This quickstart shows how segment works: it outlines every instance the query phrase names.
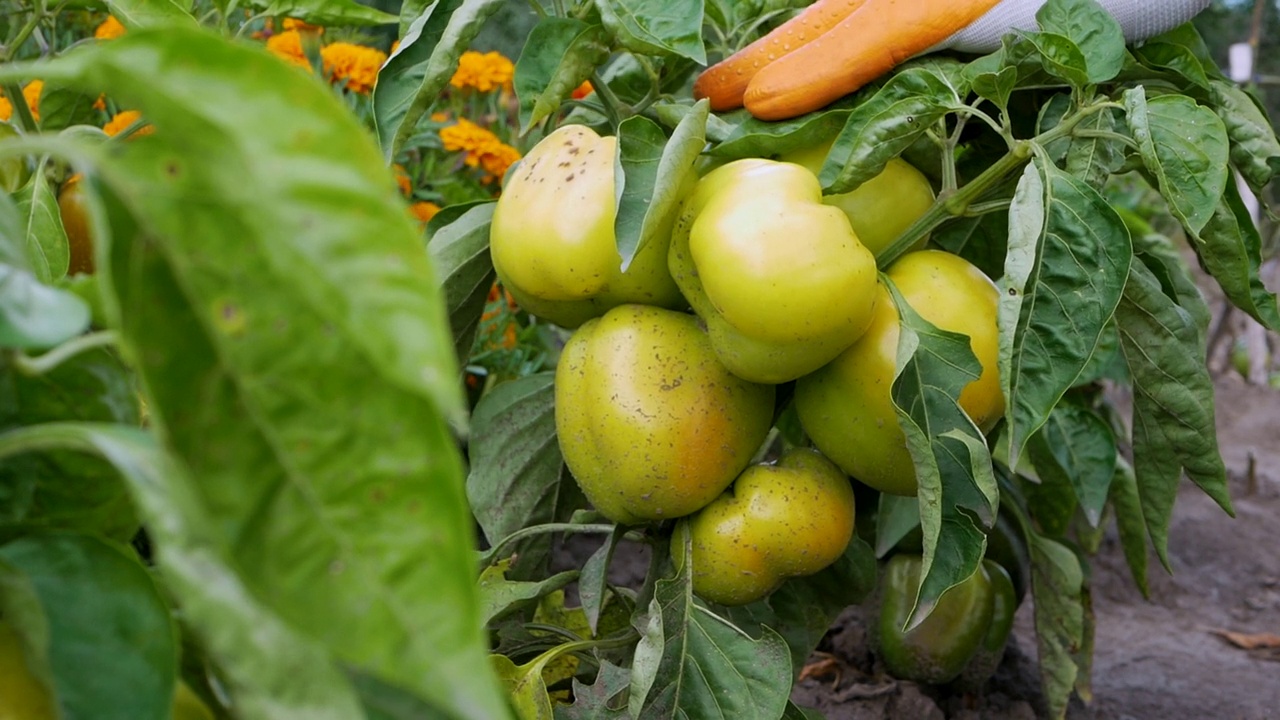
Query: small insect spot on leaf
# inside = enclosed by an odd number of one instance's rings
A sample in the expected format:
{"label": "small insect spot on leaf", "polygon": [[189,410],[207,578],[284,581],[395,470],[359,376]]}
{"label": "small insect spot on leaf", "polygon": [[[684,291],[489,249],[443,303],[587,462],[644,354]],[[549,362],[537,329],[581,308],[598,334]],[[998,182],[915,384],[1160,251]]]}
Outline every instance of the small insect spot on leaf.
{"label": "small insect spot on leaf", "polygon": [[171,161],[165,164],[165,171],[168,176],[175,179],[180,173],[181,169],[176,161]]}
{"label": "small insect spot on leaf", "polygon": [[1015,298],[1018,294],[1018,292],[1016,288],[1011,287],[1008,291],[1010,296]]}

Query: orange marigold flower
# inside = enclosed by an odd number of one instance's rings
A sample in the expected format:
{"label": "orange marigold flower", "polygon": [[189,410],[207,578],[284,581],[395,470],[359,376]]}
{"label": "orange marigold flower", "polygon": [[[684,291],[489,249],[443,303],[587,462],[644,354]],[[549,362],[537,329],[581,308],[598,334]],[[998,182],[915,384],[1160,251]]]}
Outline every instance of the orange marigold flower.
{"label": "orange marigold flower", "polygon": [[302,45],[302,38],[297,30],[289,30],[273,35],[266,41],[266,46],[269,51],[292,64],[309,69],[310,64],[305,55]]}
{"label": "orange marigold flower", "polygon": [[583,81],[577,88],[572,91],[571,95],[572,99],[579,100],[584,98],[591,94],[594,90],[590,82],[588,81]]}
{"label": "orange marigold flower", "polygon": [[[103,128],[104,133],[108,135],[114,137],[128,128],[141,119],[141,113],[136,110],[125,110],[115,115]],[[154,126],[146,125],[133,134],[138,135],[151,134],[154,130]]]}
{"label": "orange marigold flower", "polygon": [[444,122],[450,119],[450,113],[442,111],[440,112],[435,112],[430,115],[430,119],[434,122]]}
{"label": "orange marigold flower", "polygon": [[[39,99],[43,86],[43,80],[33,80],[23,88],[22,93],[25,101],[33,117],[37,122],[40,118],[39,109]],[[13,107],[11,101],[0,92],[0,121],[9,121],[13,114]]]}
{"label": "orange marigold flower", "polygon": [[501,144],[501,140],[489,130],[479,126],[462,117],[454,124],[440,129],[439,133],[444,149],[451,152],[462,151],[475,156],[474,162],[468,159],[468,165],[475,166],[479,165],[479,155],[484,152]]}
{"label": "orange marigold flower", "polygon": [[108,16],[105,21],[98,25],[94,32],[94,38],[101,40],[105,40],[117,38],[126,33],[126,28],[113,16]]}
{"label": "orange marigold flower", "polygon": [[377,78],[378,72],[388,59],[386,54],[374,48],[345,42],[336,42],[324,47],[321,52],[326,75],[330,75],[334,82],[345,82],[347,88],[358,93],[367,93],[372,90]]}
{"label": "orange marigold flower", "polygon": [[501,141],[494,133],[467,120],[460,118],[455,124],[444,127],[439,132],[444,149],[451,152],[465,152],[464,163],[470,167],[481,167],[490,175],[500,179],[511,165],[521,157],[519,151]]}
{"label": "orange marigold flower", "polygon": [[292,18],[285,18],[283,22],[284,31],[295,30],[302,32],[311,32],[319,34],[324,33],[324,27],[308,23],[304,21]]}
{"label": "orange marigold flower", "polygon": [[505,144],[500,144],[496,147],[491,149],[480,157],[480,164],[487,173],[500,180],[504,177],[509,167],[521,158],[521,154],[515,148]]}
{"label": "orange marigold flower", "polygon": [[394,164],[393,168],[395,179],[401,193],[407,197],[412,193],[412,183],[404,167],[399,164]]}
{"label": "orange marigold flower", "polygon": [[93,104],[93,109],[101,111],[105,111],[106,107],[105,94],[100,94]]}
{"label": "orange marigold flower", "polygon": [[440,206],[435,203],[427,201],[419,201],[411,204],[409,209],[412,215],[424,226],[441,210]]}
{"label": "orange marigold flower", "polygon": [[481,53],[474,51],[468,51],[463,53],[459,60],[459,65],[450,81],[452,86],[460,89],[470,87],[482,92],[489,92],[499,87],[510,91],[514,72],[514,66],[511,61],[496,51]]}

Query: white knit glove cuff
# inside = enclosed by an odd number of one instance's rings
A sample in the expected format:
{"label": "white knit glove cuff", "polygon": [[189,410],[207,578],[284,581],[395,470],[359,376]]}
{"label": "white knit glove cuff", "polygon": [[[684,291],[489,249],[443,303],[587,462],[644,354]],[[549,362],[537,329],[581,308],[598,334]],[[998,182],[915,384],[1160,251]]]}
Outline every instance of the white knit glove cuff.
{"label": "white knit glove cuff", "polygon": [[[1210,0],[1099,0],[1100,4],[1118,20],[1128,41],[1133,42],[1157,35],[1188,21],[1210,4]],[[934,49],[951,49],[964,52],[987,53],[1000,48],[1002,36],[1014,29],[1034,31],[1037,27],[1035,15],[1045,0],[1004,0],[971,25],[953,35]]]}

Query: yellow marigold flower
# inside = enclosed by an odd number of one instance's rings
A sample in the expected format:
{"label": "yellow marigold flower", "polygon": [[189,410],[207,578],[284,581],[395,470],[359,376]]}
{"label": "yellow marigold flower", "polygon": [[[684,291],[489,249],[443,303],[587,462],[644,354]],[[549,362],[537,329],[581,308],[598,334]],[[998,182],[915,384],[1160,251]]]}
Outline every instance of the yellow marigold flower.
{"label": "yellow marigold flower", "polygon": [[444,122],[450,119],[450,112],[435,112],[430,115],[430,119],[434,122]]}
{"label": "yellow marigold flower", "polygon": [[510,166],[521,158],[519,151],[507,144],[500,144],[495,148],[491,149],[480,157],[480,163],[484,170],[495,178],[501,180]]}
{"label": "yellow marigold flower", "polygon": [[269,51],[292,64],[309,69],[310,65],[303,50],[301,36],[297,30],[288,30],[281,33],[273,35],[266,41],[266,46]]}
{"label": "yellow marigold flower", "polygon": [[[33,80],[24,87],[22,91],[25,101],[34,119],[38,121],[40,117],[38,104],[44,81],[38,80]],[[11,101],[0,92],[0,121],[9,121],[13,114],[13,107]]]}
{"label": "yellow marigold flower", "polygon": [[[103,132],[109,136],[114,137],[128,128],[141,119],[141,113],[136,110],[127,110],[119,112],[103,127]],[[153,126],[147,124],[133,134],[138,135],[150,134],[155,131]]]}
{"label": "yellow marigold flower", "polygon": [[571,94],[572,99],[579,100],[584,98],[591,94],[594,90],[590,82],[588,81],[583,81]]}
{"label": "yellow marigold flower", "polygon": [[93,109],[101,111],[105,111],[106,107],[105,94],[100,94],[93,104]]}
{"label": "yellow marigold flower", "polygon": [[107,40],[117,38],[126,33],[126,28],[113,16],[108,16],[106,20],[97,26],[94,32],[94,37],[100,40]]}
{"label": "yellow marigold flower", "polygon": [[419,201],[411,204],[409,209],[412,215],[421,223],[425,226],[441,209],[440,206],[435,203],[427,201]]}
{"label": "yellow marigold flower", "polygon": [[459,60],[459,65],[450,81],[451,86],[458,88],[472,87],[481,92],[488,92],[498,88],[511,89],[514,67],[511,61],[495,51],[482,54],[475,51],[468,51],[463,53]]}
{"label": "yellow marigold flower", "polygon": [[397,39],[393,41],[390,47],[390,54],[394,54],[398,49],[400,45],[400,40]]}
{"label": "yellow marigold flower", "polygon": [[304,21],[292,18],[285,18],[283,22],[284,31],[295,30],[302,32],[311,32],[321,34],[324,32],[324,27],[308,23]]}
{"label": "yellow marigold flower", "polygon": [[374,86],[379,71],[388,58],[386,54],[374,48],[343,42],[336,42],[324,47],[321,52],[325,73],[331,77],[334,82],[345,82],[347,88],[358,93],[368,93]]}

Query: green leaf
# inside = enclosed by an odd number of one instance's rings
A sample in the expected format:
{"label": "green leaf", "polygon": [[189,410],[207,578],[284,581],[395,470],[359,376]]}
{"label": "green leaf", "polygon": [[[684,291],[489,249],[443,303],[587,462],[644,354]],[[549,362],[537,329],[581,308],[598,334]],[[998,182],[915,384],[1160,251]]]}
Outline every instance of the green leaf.
{"label": "green leaf", "polygon": [[820,711],[810,708],[803,708],[796,705],[794,703],[788,702],[786,710],[781,720],[825,720],[825,716]]}
{"label": "green leaf", "polygon": [[1017,68],[1006,65],[1001,65],[996,69],[987,64],[978,65],[976,59],[966,70],[966,77],[975,93],[982,97],[992,101],[1001,109],[1007,108],[1009,98],[1017,85],[1018,73]]}
{"label": "green leaf", "polygon": [[1067,546],[1031,532],[1029,540],[1032,569],[1032,587],[1036,635],[1041,679],[1050,718],[1065,718],[1068,701],[1078,679],[1079,669],[1075,657],[1084,640],[1084,612],[1081,597],[1083,586],[1083,573],[1077,556]]}
{"label": "green leaf", "polygon": [[63,129],[75,125],[98,125],[99,115],[94,105],[100,94],[72,89],[46,83],[40,94],[39,105],[41,116],[40,125],[42,130],[46,132]]}
{"label": "green leaf", "polygon": [[[854,108],[837,138],[820,175],[824,193],[832,194],[848,192],[881,172],[889,160],[901,154],[945,115],[962,107],[967,88],[957,85],[952,73],[942,73],[931,67],[912,67],[895,74],[873,95]],[[841,158],[847,158],[842,166],[838,164]]]}
{"label": "green leaf", "polygon": [[747,605],[729,608],[717,607],[716,612],[740,627],[765,626],[778,633],[789,647],[793,675],[798,675],[810,655],[845,608],[863,602],[875,588],[878,570],[875,555],[867,543],[855,536],[841,557],[829,567],[813,575],[788,579],[781,587],[765,598]]}
{"label": "green leaf", "polygon": [[398,22],[398,17],[360,3],[355,0],[249,0],[248,4],[261,12],[272,16],[293,18],[317,25],[366,26],[384,25]]}
{"label": "green leaf", "polygon": [[36,667],[47,671],[62,717],[110,720],[167,720],[171,717],[179,639],[164,598],[147,571],[130,550],[87,535],[44,533],[31,535],[0,545],[0,615],[12,620],[38,658]]}
{"label": "green leaf", "polygon": [[[471,468],[465,484],[470,506],[488,541],[493,544],[522,528],[540,524],[568,520],[574,511],[586,506],[585,499],[565,468],[556,434],[554,406],[554,372],[545,372],[503,383],[484,396],[476,407],[473,418],[473,437],[470,447]],[[549,539],[545,538],[516,546],[523,567],[527,563],[538,567],[550,552]]]}
{"label": "green leaf", "polygon": [[757,120],[745,108],[721,115],[711,115],[708,120],[707,136],[717,143],[706,152],[709,156],[727,160],[748,157],[762,157],[775,156],[815,145],[835,136],[845,124],[856,103],[855,96],[848,96],[821,110],[778,122]]}
{"label": "green leaf", "polygon": [[110,461],[129,485],[155,547],[166,589],[177,597],[185,620],[200,634],[203,643],[226,676],[237,711],[246,719],[315,720],[345,720],[358,716],[359,706],[345,678],[332,667],[330,656],[317,642],[304,638],[255,598],[234,569],[229,549],[222,542],[186,471],[158,448],[151,436],[143,431],[110,424],[60,423],[13,431],[0,436],[0,459],[22,451],[73,450],[92,453]]}
{"label": "green leaf", "polygon": [[13,348],[25,350],[42,349],[52,347],[84,331],[89,325],[89,306],[72,293],[43,285],[32,271],[40,264],[32,261],[23,213],[8,195],[0,192],[0,348]]}
{"label": "green leaf", "polygon": [[651,242],[664,240],[670,233],[673,220],[696,177],[693,168],[705,144],[705,128],[709,105],[701,100],[680,122],[669,141],[655,123],[642,116],[635,116],[624,121],[618,129],[618,155],[615,161],[615,172],[618,200],[615,228],[616,240],[624,271],[637,253]]}
{"label": "green leaf", "polygon": [[514,87],[519,103],[519,120],[522,134],[527,133],[531,127],[557,111],[561,105],[609,56],[607,37],[603,27],[571,18],[547,17],[540,20],[530,33],[515,67],[514,74]]}
{"label": "green leaf", "polygon": [[502,0],[435,0],[420,13],[404,33],[400,46],[380,71],[377,84],[373,92],[373,113],[379,141],[388,162],[397,157],[407,139],[413,135],[418,123],[443,91],[456,70],[459,59],[488,19],[502,7]]}
{"label": "green leaf", "polygon": [[1146,169],[1157,179],[1160,191],[1170,205],[1171,211],[1193,237],[1197,237],[1213,214],[1228,182],[1229,142],[1224,124],[1213,111],[1182,95],[1163,95],[1147,100],[1144,89],[1140,86],[1125,91],[1123,97],[1129,124]]}
{"label": "green leaf", "polygon": [[1065,484],[1072,496],[1066,520],[1070,520],[1076,501],[1092,527],[1099,525],[1117,463],[1116,440],[1110,428],[1103,419],[1087,408],[1076,405],[1063,403],[1054,409],[1029,446],[1032,459],[1041,480],[1046,483],[1055,482]]}
{"label": "green leaf", "polygon": [[984,437],[956,401],[962,389],[981,375],[981,367],[971,349],[969,336],[937,329],[909,306],[887,278],[882,277],[892,294],[900,319],[896,374],[891,393],[916,471],[923,540],[922,580],[911,622],[913,627],[927,616],[943,592],[974,574],[983,556],[987,534],[994,525],[999,495]]}
{"label": "green leaf", "polygon": [[1135,583],[1146,599],[1150,597],[1147,572],[1148,568],[1146,530],[1137,482],[1133,469],[1123,457],[1118,457],[1109,493],[1115,516],[1117,531],[1125,559]]}
{"label": "green leaf", "polygon": [[1087,82],[1093,84],[1105,82],[1112,79],[1120,72],[1126,58],[1125,39],[1120,25],[1113,15],[1094,0],[1048,0],[1037,13],[1036,17],[1040,27],[1043,31],[1064,36],[1082,53],[1083,65]]}
{"label": "green leaf", "polygon": [[511,563],[505,559],[481,572],[478,583],[482,625],[487,625],[496,618],[513,611],[535,604],[538,599],[550,593],[563,588],[578,577],[577,571],[568,571],[555,574],[536,582],[528,581],[508,580],[505,575]]}
{"label": "green leaf", "polygon": [[1069,38],[1063,35],[1051,32],[1040,32],[1038,33],[1028,33],[1026,37],[1039,53],[1044,70],[1053,76],[1062,80],[1076,88],[1082,88],[1090,84],[1086,58],[1082,50]]}
{"label": "green leaf", "polygon": [[1265,327],[1280,331],[1280,309],[1277,304],[1277,297],[1266,288],[1259,274],[1262,262],[1262,241],[1254,222],[1243,202],[1235,183],[1229,183],[1212,218],[1201,233],[1202,244],[1192,244],[1198,255],[1204,268],[1217,280],[1227,298],[1237,307],[1245,311]]}
{"label": "green leaf", "polygon": [[1040,158],[1025,170],[1010,210],[1009,250],[1000,287],[1000,379],[1008,408],[1006,416],[1010,434],[1010,463],[1016,464],[1026,442],[1048,418],[1050,412],[1088,364],[1118,304],[1133,255],[1128,230],[1112,207],[1092,188]]}
{"label": "green leaf", "polygon": [[876,533],[875,555],[877,559],[883,559],[906,537],[921,527],[919,502],[916,497],[899,496],[886,493],[880,493],[875,525]]}
{"label": "green leaf", "polygon": [[359,695],[360,703],[365,711],[364,720],[418,720],[448,717],[439,707],[424,700],[401,688],[383,682],[369,675],[348,668],[346,674]]}
{"label": "green leaf", "polygon": [[703,3],[698,0],[594,0],[594,5],[599,11],[604,24],[621,48],[634,52],[649,55],[674,55],[687,58],[701,65],[707,65],[707,60],[702,37]]}
{"label": "green leaf", "polygon": [[1133,55],[1142,65],[1155,70],[1169,73],[1196,88],[1207,91],[1210,87],[1210,81],[1204,65],[1189,48],[1182,44],[1170,42],[1161,42],[1156,38],[1133,48]]}
{"label": "green leaf", "polygon": [[[1119,171],[1125,160],[1126,147],[1120,140],[1108,137],[1082,137],[1074,136],[1068,140],[1065,171],[1099,191],[1111,176]],[[1109,109],[1091,114],[1075,127],[1083,131],[1123,133],[1117,110]]]}
{"label": "green leaf", "polygon": [[964,69],[963,76],[970,83],[975,93],[994,102],[1003,110],[1007,110],[1010,95],[1018,87],[1058,84],[1054,78],[1046,73],[1035,45],[1024,35],[1009,33],[1004,36],[1000,50],[971,61]]}
{"label": "green leaf", "polygon": [[1258,192],[1280,172],[1280,143],[1264,109],[1252,95],[1236,85],[1214,79],[1210,84],[1212,102],[1215,110],[1224,123],[1230,143],[1230,156],[1232,162],[1254,191]]}
{"label": "green leaf", "polygon": [[[129,542],[139,527],[125,486],[114,469],[102,459],[77,452],[51,452],[18,456],[0,464],[0,542],[36,528],[61,529],[100,533],[120,542]],[[134,379],[114,354],[102,348],[79,354],[40,376],[28,377],[0,363],[0,431],[43,423],[68,420],[110,422],[138,426],[139,412]]]}
{"label": "green leaf", "polygon": [[1149,67],[1168,72],[1189,82],[1193,88],[1205,88],[1204,80],[1226,80],[1212,54],[1193,23],[1185,23],[1162,34],[1147,40],[1133,50],[1133,54]]}
{"label": "green leaf", "polygon": [[578,583],[578,589],[581,606],[589,628],[593,635],[597,632],[600,617],[607,595],[607,572],[616,548],[626,531],[624,527],[616,527],[607,540],[590,557],[583,566]]}
{"label": "green leaf", "polygon": [[670,96],[685,95],[686,108],[692,108],[693,100],[684,93],[694,72],[701,69],[698,64],[688,58],[673,56],[647,58],[648,66],[642,65],[635,55],[621,52],[601,73],[602,78],[619,99],[631,105],[639,104],[652,90],[652,81],[650,71],[656,71],[659,78],[659,91]]}
{"label": "green leaf", "polygon": [[460,418],[464,403],[434,270],[374,143],[337,96],[266,53],[198,31],[135,32],[46,64],[46,75],[107,91],[145,113],[158,132],[123,144],[102,168],[110,243],[106,275],[125,347],[146,388],[153,424],[199,482],[201,496],[247,585],[273,611],[345,662],[420,693],[463,717],[503,717],[477,616],[470,518],[466,508],[460,459],[444,413]]}
{"label": "green leaf", "polygon": [[708,720],[731,717],[743,720],[777,720],[784,712],[792,683],[792,669],[787,643],[766,625],[757,640],[728,620],[693,601],[691,576],[692,548],[686,532],[684,548],[672,548],[672,553],[680,553],[674,577],[658,579],[632,665],[629,706],[631,716],[654,720]]}
{"label": "green leaf", "polygon": [[175,26],[194,27],[196,23],[189,11],[173,0],[104,0],[110,14],[120,21],[127,29],[132,30],[149,27],[166,26]]}
{"label": "green leaf", "polygon": [[29,272],[0,262],[0,348],[13,348],[23,350],[40,350],[53,347],[83,332],[89,326],[90,310],[88,305],[73,293],[43,285]]}
{"label": "green leaf", "polygon": [[490,289],[496,277],[489,250],[490,224],[495,205],[491,200],[471,204],[445,208],[432,219],[427,228],[428,237],[427,250],[443,288],[455,353],[460,364],[469,358]]}
{"label": "green leaf", "polygon": [[500,681],[505,687],[507,697],[520,720],[552,720],[554,716],[551,701],[543,676],[547,655],[543,654],[526,665],[517,666],[505,655],[491,655],[491,661]]}
{"label": "green leaf", "polygon": [[600,664],[600,669],[592,685],[584,685],[575,678],[572,683],[574,703],[567,706],[561,705],[554,708],[557,720],[630,720],[631,716],[628,711],[625,700],[618,697],[628,688],[630,681],[630,672],[604,659]]}
{"label": "green leaf", "polygon": [[1133,456],[1142,513],[1158,556],[1168,569],[1167,534],[1179,482],[1184,472],[1226,511],[1232,513],[1223,462],[1217,444],[1212,382],[1206,369],[1204,333],[1191,312],[1165,294],[1155,274],[1143,263],[1133,263],[1117,314],[1123,351],[1133,380]]}
{"label": "green leaf", "polygon": [[944,225],[931,235],[930,243],[965,258],[989,277],[999,277],[1003,274],[1007,251],[1010,225],[1007,210],[983,214],[977,217],[959,218]]}
{"label": "green leaf", "polygon": [[18,209],[25,219],[22,230],[27,240],[27,256],[35,272],[36,277],[41,283],[49,284],[65,276],[68,268],[70,254],[68,240],[62,224],[57,197],[46,176],[47,160],[39,163],[29,182],[15,194]]}

